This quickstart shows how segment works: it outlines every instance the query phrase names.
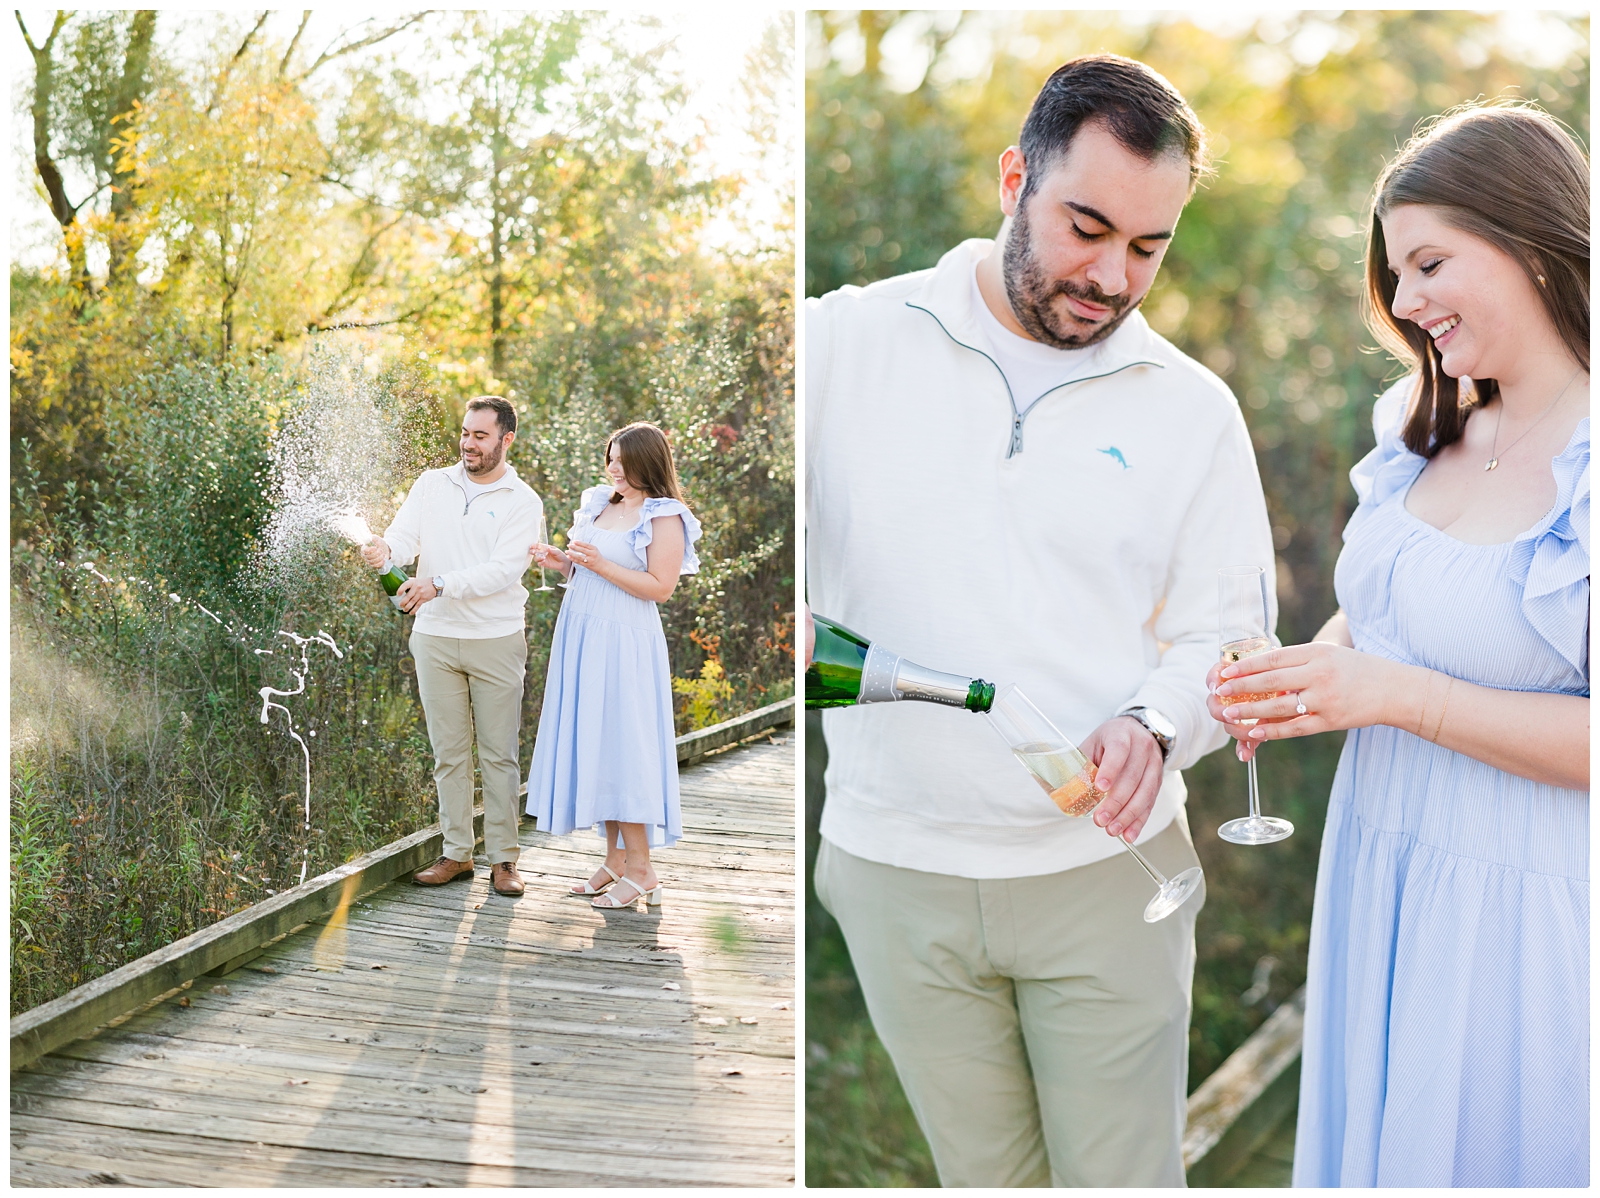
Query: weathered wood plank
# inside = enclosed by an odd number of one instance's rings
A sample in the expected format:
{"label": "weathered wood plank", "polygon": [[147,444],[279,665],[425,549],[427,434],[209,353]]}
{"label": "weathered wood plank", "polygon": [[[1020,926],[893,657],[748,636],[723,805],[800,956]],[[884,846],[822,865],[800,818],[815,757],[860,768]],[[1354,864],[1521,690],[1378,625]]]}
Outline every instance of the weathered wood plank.
{"label": "weathered wood plank", "polygon": [[677,751],[680,764],[689,765],[695,764],[709,752],[732,744],[767,729],[780,726],[790,726],[794,723],[796,702],[794,696],[776,703],[760,708],[744,716],[677,738]]}
{"label": "weathered wood plank", "polygon": [[[496,1093],[505,1093],[504,1078],[480,1078],[470,1071],[484,1068],[482,1059],[462,1061],[447,1081],[429,1074],[420,1082],[395,1069],[401,1048],[392,1045],[328,1052],[325,1041],[281,1044],[276,1051],[242,1054],[220,1045],[213,1054],[187,1054],[159,1060],[45,1057],[38,1072],[20,1073],[13,1087],[13,1111],[25,1111],[30,1097],[44,1101],[80,1094],[136,1106],[159,1105],[192,1111],[197,1094],[237,1099],[247,1089],[252,1103],[304,1109],[303,1097],[324,1094],[335,1084],[347,1108],[458,1118],[496,1083]],[[781,1092],[793,1082],[793,1070],[746,1055],[729,1053],[694,1056],[694,1069],[657,1070],[644,1085],[662,1108],[662,1125],[683,1122],[685,1110],[702,1112],[722,1105],[729,1120],[786,1133],[792,1130],[792,1105]],[[599,1059],[577,1047],[557,1049],[544,1047],[528,1050],[550,1058],[536,1077],[521,1070],[515,1076],[537,1085],[541,1103],[552,1109],[540,1118],[544,1127],[567,1123],[579,1128],[591,1112],[592,1088],[578,1071]],[[507,1122],[511,1116],[491,1110],[490,1121]],[[618,1053],[607,1065],[620,1065],[630,1058]],[[287,1080],[305,1079],[307,1087],[285,1085]],[[741,1070],[737,1077],[720,1072],[729,1067]]]}
{"label": "weathered wood plank", "polygon": [[[14,1184],[64,1184],[47,1180],[24,1180],[52,1167],[40,1162],[70,1160],[90,1178],[85,1184],[240,1186],[248,1185],[343,1186],[439,1186],[490,1185],[596,1187],[616,1184],[615,1178],[605,1171],[565,1172],[534,1168],[505,1168],[369,1155],[357,1151],[289,1148],[263,1143],[226,1141],[193,1134],[152,1133],[134,1142],[101,1134],[86,1124],[66,1124],[66,1131],[55,1121],[23,1116],[12,1120]],[[75,1169],[57,1164],[54,1168],[64,1173]]]}
{"label": "weathered wood plank", "polygon": [[[407,1102],[348,1092],[339,1080],[311,1075],[306,1086],[293,1088],[291,1102],[270,1090],[244,1098],[218,1085],[206,1086],[191,1078],[165,1079],[161,1089],[97,1081],[59,1081],[44,1087],[31,1080],[29,1089],[13,1092],[12,1113],[58,1113],[62,1099],[70,1100],[74,1118],[94,1126],[190,1130],[197,1099],[205,1103],[208,1127],[216,1115],[255,1124],[280,1136],[348,1128],[364,1136],[406,1138],[421,1125],[443,1137],[467,1142],[479,1130],[500,1137],[514,1136],[524,1149],[570,1149],[575,1143],[598,1154],[655,1152],[661,1136],[676,1141],[673,1154],[686,1159],[713,1153],[724,1159],[758,1160],[769,1154],[761,1140],[790,1131],[777,1120],[742,1117],[742,1106],[731,1100],[721,1102],[716,1124],[704,1118],[706,1106],[691,1095],[660,1103],[645,1138],[628,1126],[597,1126],[588,1103],[579,1102],[566,1109],[553,1107],[532,1127],[514,1113],[506,1094],[467,1082],[459,1093],[435,1086]],[[746,1147],[730,1155],[723,1132],[730,1124],[746,1131]]]}
{"label": "weathered wood plank", "polygon": [[1297,1095],[1306,992],[1303,987],[1281,1005],[1190,1097],[1182,1153],[1191,1186],[1218,1184],[1273,1131]]}
{"label": "weathered wood plank", "polygon": [[[299,1107],[300,1119],[279,1123],[265,1116],[284,1108],[244,1108],[245,1114],[233,1113],[213,1097],[207,1099],[203,1122],[207,1134],[216,1138],[330,1149],[349,1143],[373,1154],[526,1167],[535,1166],[578,1171],[604,1158],[620,1182],[647,1184],[657,1178],[684,1182],[712,1178],[726,1182],[773,1170],[772,1144],[764,1144],[745,1127],[730,1128],[711,1145],[694,1145],[675,1140],[660,1130],[655,1120],[631,1122],[619,1130],[604,1121],[593,1120],[564,1139],[545,1130],[541,1121],[523,1119],[511,1128],[491,1126],[480,1121],[455,1126],[430,1117],[398,1116],[383,1120],[335,1105]],[[195,1113],[122,1106],[78,1098],[69,1104],[55,1103],[31,1112],[104,1129],[118,1128],[136,1135],[148,1132],[189,1133],[195,1129]]]}
{"label": "weathered wood plank", "polygon": [[[764,1122],[736,1118],[741,1108],[688,1099],[683,1120],[667,1120],[670,1106],[661,1105],[643,1136],[628,1122],[617,1131],[618,1140],[595,1134],[592,1118],[550,1119],[495,1115],[495,1108],[409,1111],[404,1118],[361,1111],[359,1103],[337,1086],[319,1091],[315,1079],[294,1091],[303,1101],[293,1104],[203,1095],[203,1105],[157,1110],[171,1105],[168,1094],[153,1102],[149,1092],[89,1085],[66,1101],[58,1094],[40,1107],[56,1130],[82,1124],[84,1132],[103,1135],[120,1129],[119,1157],[127,1160],[129,1148],[146,1145],[154,1134],[186,1134],[202,1127],[208,1136],[235,1141],[328,1148],[358,1143],[365,1152],[457,1163],[537,1165],[557,1169],[602,1161],[613,1181],[658,1184],[664,1181],[757,1184],[790,1167],[793,1117],[779,1118],[776,1109]],[[13,1134],[31,1111],[28,1094],[14,1097]],[[568,1100],[575,1113],[594,1110],[594,1087],[586,1095]],[[61,1160],[81,1162],[83,1136],[75,1136]],[[481,1101],[509,1112],[517,1105],[504,1095],[488,1094]],[[114,1110],[106,1104],[117,1093],[129,1094],[129,1106]],[[634,1162],[620,1166],[618,1158],[629,1145]]]}

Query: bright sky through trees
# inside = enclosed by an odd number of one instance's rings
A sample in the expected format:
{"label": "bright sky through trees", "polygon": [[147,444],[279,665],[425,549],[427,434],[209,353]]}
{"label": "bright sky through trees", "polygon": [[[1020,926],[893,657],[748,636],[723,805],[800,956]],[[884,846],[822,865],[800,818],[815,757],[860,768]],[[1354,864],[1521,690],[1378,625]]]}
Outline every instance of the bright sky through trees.
{"label": "bright sky through trees", "polygon": [[[749,57],[772,19],[792,20],[789,10],[760,6],[656,14],[659,29],[635,31],[640,46],[674,41],[677,61],[688,95],[677,125],[686,137],[703,127],[706,139],[704,174],[740,175],[746,180],[741,206],[746,216],[740,227],[725,219],[712,222],[705,234],[708,244],[739,248],[748,226],[760,233],[786,221],[793,170],[763,171],[760,150],[749,134],[749,107],[740,84]],[[42,200],[31,154],[31,120],[27,109],[34,67],[13,18],[4,37],[4,60],[10,81],[12,151],[8,184],[10,261],[36,269],[56,261],[60,254],[60,231]],[[217,12],[162,10],[156,37],[157,53],[179,62],[186,61],[215,34],[220,22],[228,22],[241,38],[257,18],[257,11]],[[369,19],[376,28],[394,20],[398,9],[358,7],[314,10],[299,43],[314,54],[357,37],[351,30]],[[441,48],[424,25],[364,54],[398,51],[436,62]],[[287,43],[301,20],[298,10],[272,11],[260,35]],[[22,7],[19,11],[36,43],[47,35],[56,9]],[[88,190],[84,179],[69,177],[69,191],[76,200]],[[355,66],[361,53],[339,61]],[[334,71],[320,84],[337,85]]]}

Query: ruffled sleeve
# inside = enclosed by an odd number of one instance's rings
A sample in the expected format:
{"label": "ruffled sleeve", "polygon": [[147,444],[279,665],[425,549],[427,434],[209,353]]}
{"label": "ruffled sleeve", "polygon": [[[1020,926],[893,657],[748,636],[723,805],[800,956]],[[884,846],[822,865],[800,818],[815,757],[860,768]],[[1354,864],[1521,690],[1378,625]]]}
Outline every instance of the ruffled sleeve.
{"label": "ruffled sleeve", "polygon": [[1546,518],[1514,543],[1510,564],[1511,577],[1523,587],[1522,612],[1538,634],[1587,679],[1590,584],[1590,421],[1581,421],[1566,449],[1551,464],[1557,487],[1557,500]]}
{"label": "ruffled sleeve", "polygon": [[568,539],[570,540],[578,522],[586,513],[590,519],[596,518],[614,493],[614,488],[608,484],[598,484],[581,492],[579,504],[573,514],[573,526],[568,532]]}
{"label": "ruffled sleeve", "polygon": [[1344,535],[1346,540],[1364,517],[1392,497],[1408,488],[1427,461],[1408,449],[1400,434],[1415,382],[1415,376],[1407,376],[1393,385],[1374,403],[1373,426],[1376,442],[1374,449],[1351,468],[1350,477],[1360,505],[1347,524]]}
{"label": "ruffled sleeve", "polygon": [[639,561],[646,562],[646,550],[653,540],[653,519],[676,514],[682,518],[685,533],[684,556],[679,571],[680,575],[697,574],[700,567],[693,543],[703,534],[700,523],[690,510],[678,500],[664,497],[648,497],[644,501],[640,522],[631,532],[630,541]]}

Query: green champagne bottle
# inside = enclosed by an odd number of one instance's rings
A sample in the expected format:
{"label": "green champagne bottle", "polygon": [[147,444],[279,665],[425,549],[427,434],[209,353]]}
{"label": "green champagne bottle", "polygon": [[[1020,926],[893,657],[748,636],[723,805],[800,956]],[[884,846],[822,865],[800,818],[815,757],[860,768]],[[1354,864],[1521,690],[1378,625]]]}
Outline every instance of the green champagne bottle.
{"label": "green champagne bottle", "polygon": [[987,713],[995,697],[994,684],[924,668],[871,642],[837,623],[813,613],[816,640],[806,678],[806,708],[828,708],[870,703],[909,700],[932,702]]}
{"label": "green champagne bottle", "polygon": [[384,572],[379,575],[379,581],[390,600],[397,610],[401,610],[401,603],[397,596],[397,592],[408,579],[407,574],[391,561]]}

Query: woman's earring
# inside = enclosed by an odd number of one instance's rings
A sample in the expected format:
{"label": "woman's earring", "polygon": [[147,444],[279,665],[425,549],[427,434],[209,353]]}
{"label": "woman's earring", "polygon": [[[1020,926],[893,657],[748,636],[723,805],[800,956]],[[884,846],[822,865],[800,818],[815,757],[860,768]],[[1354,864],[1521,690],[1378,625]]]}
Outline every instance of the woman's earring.
{"label": "woman's earring", "polygon": [[1546,279],[1543,275],[1536,276],[1537,280],[1541,286],[1547,286]]}

